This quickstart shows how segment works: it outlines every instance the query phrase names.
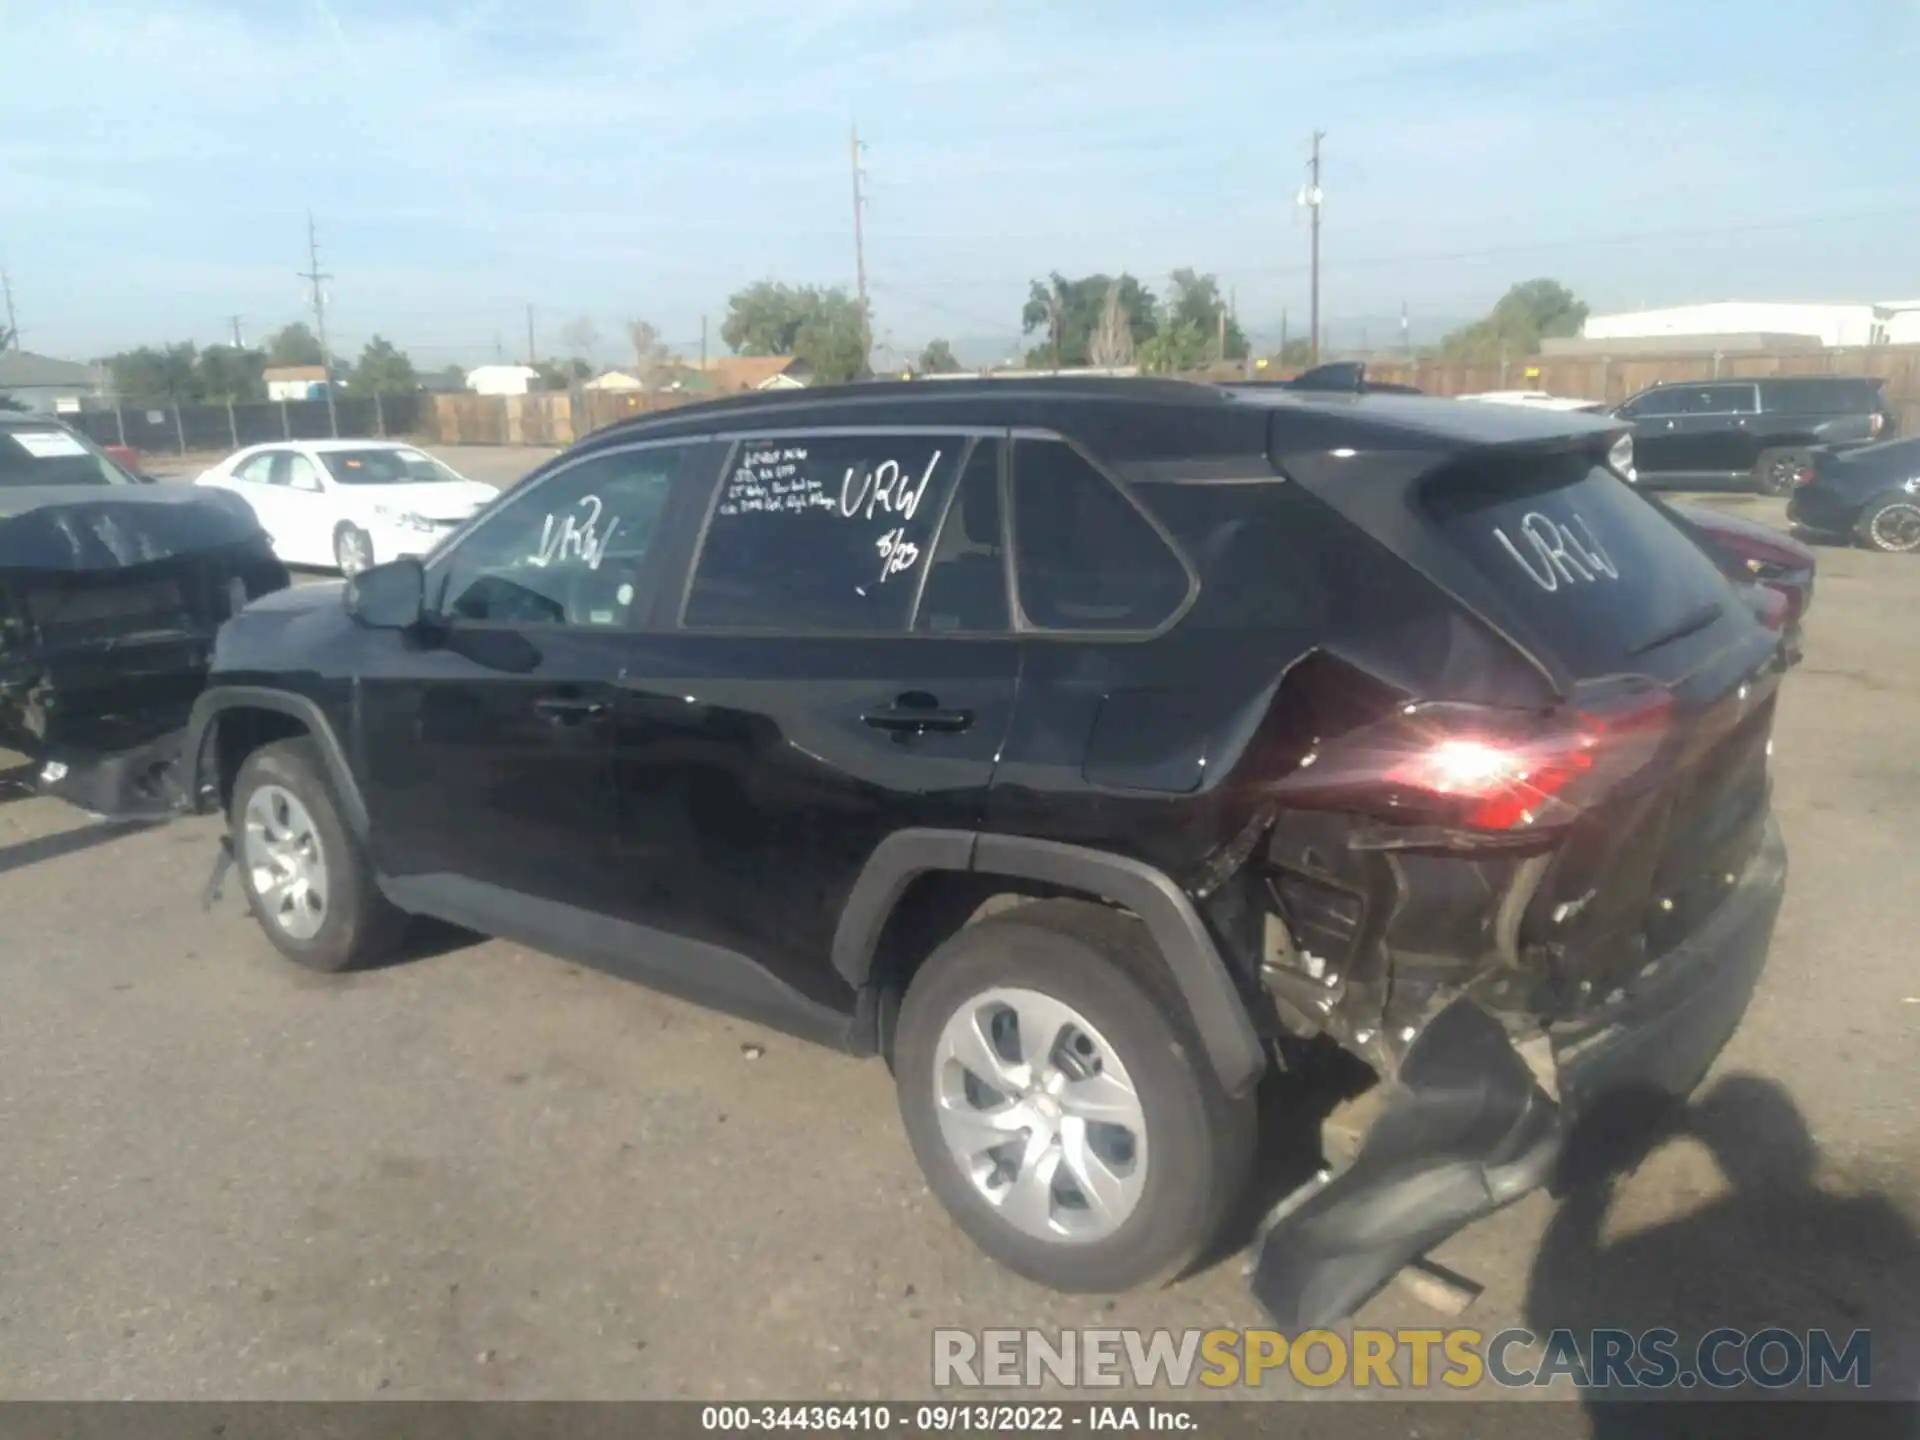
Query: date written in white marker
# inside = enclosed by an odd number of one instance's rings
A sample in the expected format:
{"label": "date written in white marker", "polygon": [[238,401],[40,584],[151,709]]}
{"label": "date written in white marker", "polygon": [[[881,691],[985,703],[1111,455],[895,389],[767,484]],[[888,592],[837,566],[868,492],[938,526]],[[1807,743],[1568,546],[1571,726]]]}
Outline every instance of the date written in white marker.
{"label": "date written in white marker", "polygon": [[882,560],[881,582],[883,583],[892,575],[910,570],[921,556],[919,547],[906,539],[904,528],[896,528],[880,536],[874,544]]}

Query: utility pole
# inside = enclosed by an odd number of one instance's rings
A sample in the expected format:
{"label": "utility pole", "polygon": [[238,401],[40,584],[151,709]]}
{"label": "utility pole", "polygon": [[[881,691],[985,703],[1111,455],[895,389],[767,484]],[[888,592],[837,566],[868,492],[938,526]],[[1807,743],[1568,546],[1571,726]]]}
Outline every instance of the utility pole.
{"label": "utility pole", "polygon": [[862,186],[863,173],[860,161],[862,147],[855,122],[850,131],[850,151],[853,197],[853,232],[855,253],[857,298],[860,308],[863,363],[870,357],[872,340],[866,270],[864,257],[863,212],[865,202]]}
{"label": "utility pole", "polygon": [[700,369],[704,372],[708,365],[708,318],[704,313],[701,320]]}
{"label": "utility pole", "polygon": [[1216,363],[1224,363],[1227,332],[1228,317],[1226,309],[1222,308],[1218,314],[1217,323]]}
{"label": "utility pole", "polygon": [[1283,307],[1280,332],[1281,338],[1280,347],[1281,363],[1286,364],[1286,352],[1289,341],[1289,323],[1287,310]]}
{"label": "utility pole", "polygon": [[322,284],[334,276],[320,270],[317,240],[317,229],[311,212],[309,212],[309,238],[310,270],[299,274],[310,282],[323,375],[323,389],[328,409],[330,434],[338,437],[338,427],[331,373],[331,359],[327,343],[325,320],[325,297]]}
{"label": "utility pole", "polygon": [[533,306],[530,301],[526,307],[527,340],[526,363],[529,368],[536,367],[536,350]]}
{"label": "utility pole", "polygon": [[0,269],[0,292],[4,292],[8,335],[11,348],[18,352],[20,348],[20,344],[13,297],[11,289],[10,276],[4,269]]}
{"label": "utility pole", "polygon": [[228,316],[231,326],[232,342],[234,350],[240,350],[244,349],[241,326],[242,316],[236,314]]}
{"label": "utility pole", "polygon": [[1325,137],[1325,131],[1313,131],[1308,185],[1300,192],[1299,202],[1310,211],[1310,326],[1309,343],[1310,363],[1318,364],[1320,352],[1320,235],[1323,194],[1321,186],[1321,144]]}
{"label": "utility pole", "polygon": [[1402,347],[1409,361],[1414,353],[1410,335],[1409,315],[1407,303],[1403,300],[1400,319],[1400,324]]}

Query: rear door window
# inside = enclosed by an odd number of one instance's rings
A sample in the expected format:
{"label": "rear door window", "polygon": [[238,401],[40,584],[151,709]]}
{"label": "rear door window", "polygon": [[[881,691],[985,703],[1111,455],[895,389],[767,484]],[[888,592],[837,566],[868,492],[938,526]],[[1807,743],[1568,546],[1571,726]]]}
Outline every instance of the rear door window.
{"label": "rear door window", "polygon": [[1587,678],[1630,671],[1660,672],[1658,652],[1667,644],[1704,630],[1741,608],[1722,575],[1692,541],[1637,492],[1581,455],[1546,458],[1482,458],[1471,471],[1446,472],[1427,483],[1421,500],[1452,547],[1477,570],[1576,675]]}
{"label": "rear door window", "polygon": [[892,432],[825,434],[798,432],[739,441],[723,475],[689,590],[682,621],[688,627],[790,633],[898,633],[908,630],[916,596],[934,544],[934,532],[970,441],[965,435]]}
{"label": "rear door window", "polygon": [[1021,440],[1014,445],[1014,545],[1020,605],[1029,624],[1041,629],[1123,632],[1152,631],[1167,621],[1187,599],[1192,583],[1183,563],[1140,509],[1095,467],[1063,441]]}

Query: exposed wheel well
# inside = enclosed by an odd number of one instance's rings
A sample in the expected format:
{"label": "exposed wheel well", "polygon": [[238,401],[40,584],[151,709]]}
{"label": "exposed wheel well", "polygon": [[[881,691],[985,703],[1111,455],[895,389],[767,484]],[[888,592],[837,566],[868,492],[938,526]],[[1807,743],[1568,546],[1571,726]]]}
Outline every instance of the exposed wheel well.
{"label": "exposed wheel well", "polygon": [[921,965],[951,936],[981,920],[1039,900],[1058,899],[1073,900],[1104,909],[1115,908],[1096,894],[1009,876],[977,872],[930,871],[915,877],[889,914],[875,949],[869,978],[877,998],[875,1046],[879,1054],[891,1061],[894,1023],[900,1001]]}
{"label": "exposed wheel well", "polygon": [[218,793],[222,814],[230,808],[237,775],[247,756],[263,746],[281,740],[310,734],[308,727],[297,718],[280,711],[242,706],[220,711],[213,728],[214,757],[217,763]]}

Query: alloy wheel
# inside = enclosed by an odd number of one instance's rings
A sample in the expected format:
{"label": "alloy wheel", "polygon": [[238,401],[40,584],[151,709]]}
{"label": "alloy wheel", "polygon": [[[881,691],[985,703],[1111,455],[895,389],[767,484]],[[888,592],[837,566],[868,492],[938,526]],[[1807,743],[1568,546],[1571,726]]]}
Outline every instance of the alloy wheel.
{"label": "alloy wheel", "polygon": [[311,814],[293,793],[280,785],[263,785],[250,796],[244,810],[242,859],[263,914],[289,938],[305,941],[316,937],[326,918],[328,897],[326,858]]}
{"label": "alloy wheel", "polygon": [[979,1195],[1012,1226],[1030,1237],[1080,1243],[1108,1238],[1122,1226],[1140,1202],[1148,1171],[1146,1122],[1138,1092],[1121,1058],[1094,1024],[1071,1006],[1038,991],[1010,987],[987,990],[966,1002],[946,1021],[937,1044],[933,1079],[937,1119],[951,1157]]}
{"label": "alloy wheel", "polygon": [[1869,525],[1869,533],[1875,545],[1882,550],[1905,553],[1920,550],[1920,504],[1900,502],[1884,506],[1873,517]]}

